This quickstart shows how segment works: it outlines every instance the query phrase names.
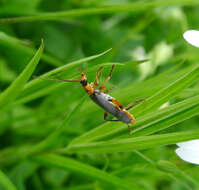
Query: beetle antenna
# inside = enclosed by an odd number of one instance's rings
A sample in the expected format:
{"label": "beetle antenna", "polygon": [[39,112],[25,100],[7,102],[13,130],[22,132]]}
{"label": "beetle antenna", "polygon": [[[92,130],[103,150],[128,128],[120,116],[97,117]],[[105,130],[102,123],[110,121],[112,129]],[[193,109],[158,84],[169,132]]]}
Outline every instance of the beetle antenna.
{"label": "beetle antenna", "polygon": [[33,76],[34,78],[39,79],[52,81],[61,82],[80,82],[80,79],[76,79],[68,80],[60,79],[46,78],[41,77],[37,76]]}

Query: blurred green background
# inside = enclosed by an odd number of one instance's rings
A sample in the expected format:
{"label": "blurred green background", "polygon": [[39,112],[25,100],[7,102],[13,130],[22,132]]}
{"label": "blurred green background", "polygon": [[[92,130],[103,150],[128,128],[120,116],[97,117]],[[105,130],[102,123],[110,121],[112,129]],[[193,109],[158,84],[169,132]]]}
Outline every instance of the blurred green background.
{"label": "blurred green background", "polygon": [[[108,134],[110,127],[123,125],[120,123],[108,123],[103,120],[104,111],[93,103],[78,83],[59,83],[50,81],[34,80],[34,75],[39,76],[60,67],[60,71],[48,76],[52,78],[72,79],[80,77],[79,68],[87,72],[89,82],[94,81],[96,72],[100,65],[105,65],[101,80],[105,79],[113,63],[117,66],[107,88],[116,87],[109,93],[124,105],[142,98],[148,99],[186,74],[190,72],[190,68],[194,67],[198,64],[199,50],[186,43],[182,36],[187,29],[199,29],[199,9],[197,1],[189,0],[158,1],[140,0],[135,1],[131,0],[58,0],[0,0],[0,92],[3,93],[12,82],[17,78],[32,58],[41,43],[42,38],[44,42],[44,51],[37,67],[27,83],[11,102],[6,101],[0,111],[0,170],[0,189],[39,190],[64,190],[93,189],[97,190],[110,189],[182,190],[187,189],[199,189],[199,177],[198,166],[183,162],[175,153],[176,145],[164,146],[158,146],[158,142],[154,148],[144,148],[140,151],[134,150],[125,152],[121,151],[112,153],[94,154],[90,153],[66,152],[64,148],[76,138],[100,126],[107,125],[104,134]],[[166,107],[193,97],[199,93],[198,82],[195,78],[194,81],[152,108],[146,114],[158,114],[157,110],[162,104]],[[198,129],[198,117],[193,117],[199,113],[195,111],[193,115],[183,117],[178,122],[174,122],[163,129],[152,132],[160,134]],[[96,59],[89,61],[82,61],[84,57],[89,57],[103,52],[111,48],[112,50]],[[54,156],[67,157],[87,166],[82,168],[70,160],[65,160],[66,167],[59,158]],[[120,136],[114,139],[128,138],[127,131]],[[140,107],[139,114],[135,111],[136,118],[142,118],[142,111]],[[45,158],[41,155],[50,152],[54,155]],[[98,171],[92,171],[89,166],[99,169]],[[98,139],[105,141],[111,138],[107,137]],[[70,164],[75,166],[80,169],[70,168]],[[117,178],[120,185],[124,183],[124,187],[117,185]],[[63,70],[61,66],[67,66]],[[83,63],[74,62],[78,60]],[[165,117],[169,115],[169,111]]]}

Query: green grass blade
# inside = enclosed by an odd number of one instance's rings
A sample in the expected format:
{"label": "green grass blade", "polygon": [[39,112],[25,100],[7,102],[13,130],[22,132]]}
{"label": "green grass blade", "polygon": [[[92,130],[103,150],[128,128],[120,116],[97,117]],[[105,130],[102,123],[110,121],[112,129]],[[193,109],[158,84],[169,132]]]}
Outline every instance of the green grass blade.
{"label": "green grass blade", "polygon": [[38,162],[38,163],[43,165],[56,167],[61,168],[62,168],[68,171],[68,170],[75,173],[84,175],[92,178],[99,181],[107,183],[118,188],[130,190],[132,190],[134,186],[125,181],[113,175],[109,174],[106,172],[80,162],[67,157],[64,157],[53,154],[47,154],[45,155],[37,156],[32,159]]}
{"label": "green grass blade", "polygon": [[174,97],[192,84],[199,78],[199,68],[197,65],[196,67],[192,69],[186,74],[168,86],[164,88],[149,98],[148,99],[132,109],[133,114],[134,112],[135,117],[148,113],[158,108],[164,103],[168,101],[172,98]]}
{"label": "green grass blade", "polygon": [[[191,186],[188,186],[190,190],[191,189],[198,189],[199,185],[198,181],[196,180],[190,175],[177,167],[174,163],[164,160],[161,160],[157,162],[156,167],[160,170],[166,173],[170,173],[171,175],[176,177],[177,179],[181,179],[178,181],[184,184],[184,186],[187,186],[188,184]],[[192,186],[193,188],[189,187]]]}
{"label": "green grass blade", "polygon": [[0,94],[0,106],[1,108],[6,105],[10,104],[19,94],[23,88],[25,84],[31,76],[35,69],[41,57],[43,50],[44,45],[43,44],[43,40],[40,47],[34,56],[23,71],[17,78],[4,92]]}
{"label": "green grass blade", "polygon": [[[48,94],[57,87],[65,85],[65,83],[60,83],[49,81],[45,81],[38,78],[31,81],[25,85],[24,89],[21,94],[18,98],[16,102],[17,103],[25,103],[29,101],[45,95]],[[80,76],[78,70],[76,69],[83,63],[88,62],[92,60],[96,59],[104,55],[110,51],[112,49],[109,49],[101,53],[91,56],[75,61],[66,64],[48,72],[40,76],[43,78],[47,78],[61,73],[61,76],[65,76],[64,77],[66,80],[68,74],[70,78],[71,77],[74,76],[78,72],[78,76]],[[91,63],[92,64],[87,64],[92,67],[95,65]]]}
{"label": "green grass blade", "polygon": [[166,134],[156,135],[146,136],[131,138],[123,139],[119,139],[108,141],[102,141],[94,143],[77,144],[65,149],[66,152],[75,153],[81,153],[88,154],[92,153],[97,154],[117,152],[122,152],[136,150],[146,149],[164,145],[174,144],[178,142],[182,142],[184,141],[191,140],[199,138],[199,130],[190,130],[192,131],[183,132],[179,132]]}
{"label": "green grass blade", "polygon": [[44,151],[50,148],[50,149],[54,149],[57,146],[59,146],[59,139],[60,135],[64,132],[65,128],[70,121],[73,116],[77,112],[84,102],[86,98],[86,96],[83,96],[79,101],[72,111],[68,114],[62,124],[56,128],[54,132],[49,135],[43,140],[34,146],[31,147],[25,155],[25,156],[29,156],[33,154],[38,153],[42,151]]}
{"label": "green grass blade", "polygon": [[63,20],[63,18],[79,17],[89,15],[109,14],[127,12],[136,12],[154,8],[162,6],[183,5],[191,5],[191,6],[199,4],[197,0],[171,0],[163,1],[157,0],[159,1],[145,2],[138,2],[120,5],[121,6],[110,6],[95,8],[89,8],[79,9],[53,13],[47,13],[39,14],[34,16],[30,16],[14,18],[8,18],[0,19],[0,23],[12,23],[25,22],[29,22],[43,20]]}
{"label": "green grass blade", "polygon": [[[185,109],[181,109],[176,112],[174,112],[170,115],[166,116],[166,112],[165,111],[165,116],[163,117],[159,120],[158,119],[155,121],[149,124],[144,125],[146,126],[141,126],[141,127],[134,130],[132,136],[136,136],[147,135],[157,132],[172,126],[186,120],[198,115],[199,113],[199,105],[196,105],[189,107]],[[167,113],[168,115],[168,112]]]}
{"label": "green grass blade", "polygon": [[[197,96],[188,99],[179,103],[172,105],[161,110],[158,110],[137,119],[137,121],[133,127],[131,136],[134,137],[144,135],[148,135],[162,130],[172,126],[185,120],[195,116],[199,114],[199,96]],[[79,138],[76,139],[69,144],[71,145],[76,144],[80,144],[86,142],[108,139],[117,137],[123,135],[127,137],[128,138],[129,137],[126,125],[120,126],[115,126],[114,124],[110,126],[107,125],[109,124],[102,124],[104,125],[100,126],[101,130],[96,129],[91,133],[86,134],[85,136],[83,135]],[[93,133],[96,131],[95,130],[97,131],[94,136]],[[112,131],[109,131],[111,127]]]}
{"label": "green grass blade", "polygon": [[2,187],[5,187],[6,190],[17,190],[17,189],[6,175],[0,170],[0,184],[4,186]]}
{"label": "green grass blade", "polygon": [[[60,145],[59,138],[62,133],[66,130],[65,127],[68,127],[68,124],[73,116],[77,113],[84,102],[86,98],[86,95],[79,100],[79,101],[70,113],[69,112],[61,125],[60,125],[50,134],[43,140],[35,145],[31,145],[15,147],[13,148],[11,147],[2,151],[0,154],[0,162],[8,164],[11,163],[18,161],[16,160],[21,160],[27,157],[40,152],[44,151],[48,149],[54,149]],[[15,150],[13,154],[13,149]],[[13,155],[14,153],[14,157]]]}
{"label": "green grass blade", "polygon": [[[33,48],[27,46],[20,40],[14,37],[8,35],[2,32],[0,32],[0,44],[1,44],[6,47],[10,47],[15,49],[15,50],[23,52],[25,54],[32,56],[35,54],[36,50]],[[59,61],[53,57],[47,54],[43,53],[41,57],[41,61],[42,60],[49,64],[49,65],[58,66],[64,65],[65,64],[60,61]]]}

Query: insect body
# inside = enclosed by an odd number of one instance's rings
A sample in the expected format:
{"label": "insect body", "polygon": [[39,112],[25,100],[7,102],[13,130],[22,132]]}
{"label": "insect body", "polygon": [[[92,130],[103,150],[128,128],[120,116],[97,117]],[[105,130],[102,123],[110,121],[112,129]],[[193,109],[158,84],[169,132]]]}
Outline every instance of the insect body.
{"label": "insect body", "polygon": [[[118,120],[123,122],[128,124],[133,123],[134,123],[134,118],[128,111],[123,108],[122,107],[120,103],[112,97],[104,93],[99,91],[100,90],[95,90],[94,94],[92,95],[90,95],[90,97],[92,100],[106,111],[105,114],[105,120],[107,116],[107,112],[111,114],[117,118],[118,118]],[[113,120],[116,121],[118,121],[117,120]]]}
{"label": "insect body", "polygon": [[[110,79],[112,75],[113,70],[115,66],[113,64],[112,67],[108,76],[101,86],[99,86],[99,78],[103,69],[103,67],[99,68],[96,74],[96,78],[95,82],[89,83],[88,83],[86,74],[82,71],[81,70],[81,75],[80,79],[69,80],[49,79],[46,80],[50,80],[68,82],[80,82],[84,90],[88,93],[90,98],[98,105],[105,110],[104,117],[105,121],[121,121],[127,124],[129,129],[129,133],[130,131],[130,127],[128,124],[133,124],[135,120],[132,114],[130,114],[127,110],[131,108],[137,103],[141,101],[143,101],[143,99],[134,102],[128,105],[124,108],[123,107],[116,99],[107,94],[111,89],[105,91],[105,86],[106,84]],[[107,120],[108,114],[110,114],[116,117],[118,119],[116,120]],[[96,88],[98,85],[98,89]]]}

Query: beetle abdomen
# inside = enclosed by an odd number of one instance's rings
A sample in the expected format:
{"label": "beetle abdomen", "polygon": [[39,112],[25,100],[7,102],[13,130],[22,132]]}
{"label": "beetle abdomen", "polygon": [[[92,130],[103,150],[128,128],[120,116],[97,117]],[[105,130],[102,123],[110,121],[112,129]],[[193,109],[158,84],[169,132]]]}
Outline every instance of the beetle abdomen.
{"label": "beetle abdomen", "polygon": [[125,123],[127,123],[127,124],[132,122],[128,115],[124,112],[119,109],[112,104],[111,101],[112,97],[97,90],[95,90],[94,94],[90,95],[90,97],[93,101],[107,112],[111,114],[117,118],[119,120]]}

